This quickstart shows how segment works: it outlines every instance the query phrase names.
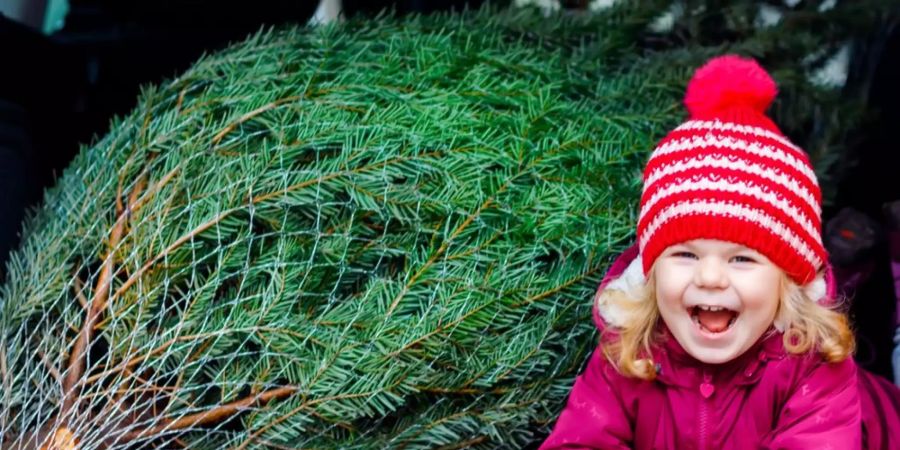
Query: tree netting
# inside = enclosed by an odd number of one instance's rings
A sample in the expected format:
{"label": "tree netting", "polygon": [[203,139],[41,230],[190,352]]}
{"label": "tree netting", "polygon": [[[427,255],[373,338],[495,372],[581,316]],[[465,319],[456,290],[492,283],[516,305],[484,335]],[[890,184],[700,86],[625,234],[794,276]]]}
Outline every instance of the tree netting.
{"label": "tree netting", "polygon": [[356,20],[338,26],[268,30],[198,62],[189,71],[159,87],[146,87],[134,112],[112,124],[110,133],[82,151],[24,225],[21,247],[12,254],[0,300],[0,432],[3,449],[219,448],[519,448],[532,444],[551,425],[596,337],[590,314],[591,297],[608,263],[632,241],[642,165],[658,139],[683,119],[680,101],[685,81],[698,62],[723,48],[676,49],[634,58],[628,43],[653,17],[654,8],[624,5],[588,19],[568,19],[549,24],[534,13],[485,10],[454,15]]}

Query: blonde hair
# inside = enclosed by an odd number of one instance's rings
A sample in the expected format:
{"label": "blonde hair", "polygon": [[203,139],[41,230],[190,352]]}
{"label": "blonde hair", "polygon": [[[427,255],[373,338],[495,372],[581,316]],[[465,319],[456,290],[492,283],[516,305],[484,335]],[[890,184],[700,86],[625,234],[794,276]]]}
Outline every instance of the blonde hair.
{"label": "blonde hair", "polygon": [[[645,283],[638,291],[625,292],[615,289],[604,289],[596,294],[595,301],[599,305],[612,305],[626,318],[620,326],[610,326],[603,332],[610,335],[601,337],[601,347],[605,356],[622,375],[648,380],[655,379],[657,370],[652,359],[652,349],[660,340],[660,315],[655,296],[655,271],[652,267]],[[840,302],[829,302],[825,298],[822,303],[811,300],[793,280],[782,273],[780,285],[781,296],[774,321],[784,325],[783,343],[787,353],[799,355],[815,351],[827,362],[840,362],[851,356],[855,349],[855,339],[846,315],[840,311],[842,306]]]}

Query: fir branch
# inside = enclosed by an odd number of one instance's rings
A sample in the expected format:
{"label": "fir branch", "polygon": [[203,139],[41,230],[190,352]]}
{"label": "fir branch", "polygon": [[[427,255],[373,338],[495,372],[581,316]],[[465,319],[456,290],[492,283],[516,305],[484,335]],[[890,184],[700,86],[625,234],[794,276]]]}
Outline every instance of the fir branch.
{"label": "fir branch", "polygon": [[181,417],[177,419],[162,419],[163,424],[130,432],[124,435],[118,443],[153,437],[161,434],[194,427],[216,423],[220,422],[250,407],[264,405],[273,400],[283,398],[296,392],[299,388],[290,386],[273,389],[238,400],[214,407],[210,410]]}
{"label": "fir branch", "polygon": [[76,403],[78,393],[74,389],[84,373],[85,365],[85,359],[91,346],[94,327],[107,304],[107,298],[112,282],[113,267],[115,260],[115,252],[124,232],[125,223],[133,204],[141,193],[146,179],[142,178],[129,199],[129,209],[118,208],[117,220],[110,234],[108,242],[108,251],[94,289],[94,294],[89,304],[90,305],[74,346],[71,352],[65,377],[62,384],[62,390],[64,397],[60,413],[61,417],[67,417]]}

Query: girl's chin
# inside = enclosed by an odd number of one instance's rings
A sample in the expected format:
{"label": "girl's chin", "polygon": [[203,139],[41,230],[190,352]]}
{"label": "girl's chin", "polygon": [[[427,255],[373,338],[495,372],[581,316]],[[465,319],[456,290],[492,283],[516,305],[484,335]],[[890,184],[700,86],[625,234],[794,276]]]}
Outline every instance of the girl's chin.
{"label": "girl's chin", "polygon": [[689,354],[699,361],[706,364],[722,364],[733,360],[740,356],[737,352],[730,348],[719,348],[703,346],[690,346],[687,350],[688,354]]}

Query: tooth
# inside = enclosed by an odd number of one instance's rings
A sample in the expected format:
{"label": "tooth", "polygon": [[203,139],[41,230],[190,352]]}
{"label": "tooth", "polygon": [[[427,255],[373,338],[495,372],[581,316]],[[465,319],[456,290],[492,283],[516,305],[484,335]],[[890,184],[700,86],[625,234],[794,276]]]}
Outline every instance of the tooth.
{"label": "tooth", "polygon": [[724,308],[720,307],[714,307],[716,306],[710,308],[710,310],[714,312],[720,311]]}
{"label": "tooth", "polygon": [[705,305],[700,305],[699,308],[703,310],[708,311],[710,310],[710,307]]}

